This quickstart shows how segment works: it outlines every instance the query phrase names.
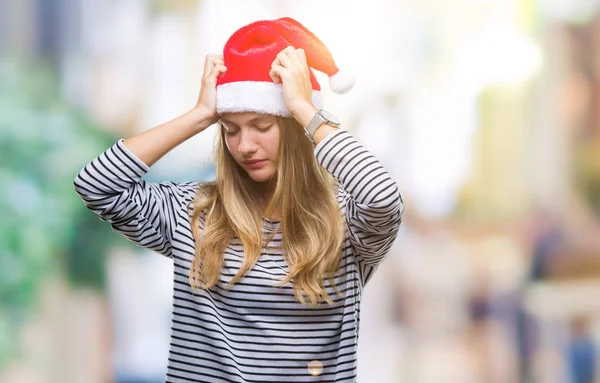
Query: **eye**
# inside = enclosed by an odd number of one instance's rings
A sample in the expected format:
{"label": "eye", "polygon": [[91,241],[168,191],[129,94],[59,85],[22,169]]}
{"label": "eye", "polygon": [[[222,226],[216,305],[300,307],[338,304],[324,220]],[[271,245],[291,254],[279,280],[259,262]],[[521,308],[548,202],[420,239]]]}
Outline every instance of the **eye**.
{"label": "eye", "polygon": [[257,126],[257,129],[261,132],[265,132],[269,130],[270,130],[270,129],[273,125],[274,124],[270,124],[266,126]]}
{"label": "eye", "polygon": [[225,135],[230,136],[232,136],[238,133],[239,131],[239,129],[234,127],[229,126],[225,124],[222,122],[220,122],[220,124],[225,133]]}

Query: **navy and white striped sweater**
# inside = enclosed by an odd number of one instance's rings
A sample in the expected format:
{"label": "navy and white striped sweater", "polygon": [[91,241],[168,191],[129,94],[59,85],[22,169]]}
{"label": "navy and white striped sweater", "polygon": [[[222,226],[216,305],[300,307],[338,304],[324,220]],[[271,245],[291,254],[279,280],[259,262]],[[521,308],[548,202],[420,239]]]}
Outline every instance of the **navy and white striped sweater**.
{"label": "navy and white striped sweater", "polygon": [[[227,286],[241,265],[244,255],[240,241],[232,241],[225,251],[224,265],[218,284],[208,290],[191,290],[188,277],[190,265],[194,256],[194,246],[187,206],[193,200],[199,182],[175,183],[148,183],[141,178],[150,169],[123,145],[121,140],[82,169],[74,181],[75,189],[87,206],[133,242],[172,258],[174,265],[173,306],[167,382],[355,382],[356,378],[359,319],[362,288],[385,257],[397,235],[402,215],[402,200],[397,187],[379,161],[346,131],[341,130],[327,136],[315,149],[316,160],[340,182],[337,197],[347,225],[340,266],[343,272],[334,280],[340,295],[326,282],[325,287],[334,304],[302,305],[296,300],[290,283],[279,287],[279,282],[287,275],[288,269],[280,250],[281,234],[276,234],[269,245],[264,248],[257,263],[250,272],[231,288]],[[264,230],[270,232],[278,223],[264,219]]]}

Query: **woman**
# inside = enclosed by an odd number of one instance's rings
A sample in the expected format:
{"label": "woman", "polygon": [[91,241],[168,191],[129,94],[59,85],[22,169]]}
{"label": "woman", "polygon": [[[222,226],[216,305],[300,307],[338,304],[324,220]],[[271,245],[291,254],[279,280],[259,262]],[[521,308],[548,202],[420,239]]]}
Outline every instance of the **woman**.
{"label": "woman", "polygon": [[[74,180],[75,188],[87,206],[129,239],[173,259],[174,267],[173,313],[167,382],[355,382],[361,289],[384,258],[396,236],[402,216],[402,201],[397,187],[378,161],[321,108],[320,87],[310,67],[329,74],[333,90],[344,91],[352,85],[341,77],[327,48],[308,30],[291,18],[255,22],[236,31],[225,45],[223,56],[210,55],[206,58],[199,99],[192,111],[164,124],[119,142],[85,167]],[[215,150],[216,181],[149,184],[141,179],[151,166],[171,149],[215,123],[219,122],[218,143]]]}

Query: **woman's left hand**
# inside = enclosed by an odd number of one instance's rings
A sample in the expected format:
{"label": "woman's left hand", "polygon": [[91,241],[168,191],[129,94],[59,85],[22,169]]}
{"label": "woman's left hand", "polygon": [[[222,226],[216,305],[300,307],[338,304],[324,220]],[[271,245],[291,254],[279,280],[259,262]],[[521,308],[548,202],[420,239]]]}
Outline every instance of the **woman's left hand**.
{"label": "woman's left hand", "polygon": [[284,98],[287,107],[299,123],[306,126],[316,111],[312,101],[312,87],[309,70],[305,53],[303,49],[299,49],[289,46],[281,51],[273,62],[271,66],[270,76],[275,83],[282,83]]}

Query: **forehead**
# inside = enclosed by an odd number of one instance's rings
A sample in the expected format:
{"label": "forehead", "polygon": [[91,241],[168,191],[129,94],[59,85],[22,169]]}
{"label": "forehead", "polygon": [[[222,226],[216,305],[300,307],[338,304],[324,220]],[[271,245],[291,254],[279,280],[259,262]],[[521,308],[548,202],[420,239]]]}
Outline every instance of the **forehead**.
{"label": "forehead", "polygon": [[273,115],[254,113],[256,112],[243,112],[241,113],[223,113],[220,117],[221,121],[228,123],[232,123],[239,126],[247,125],[259,122],[266,121],[273,121],[277,118]]}

